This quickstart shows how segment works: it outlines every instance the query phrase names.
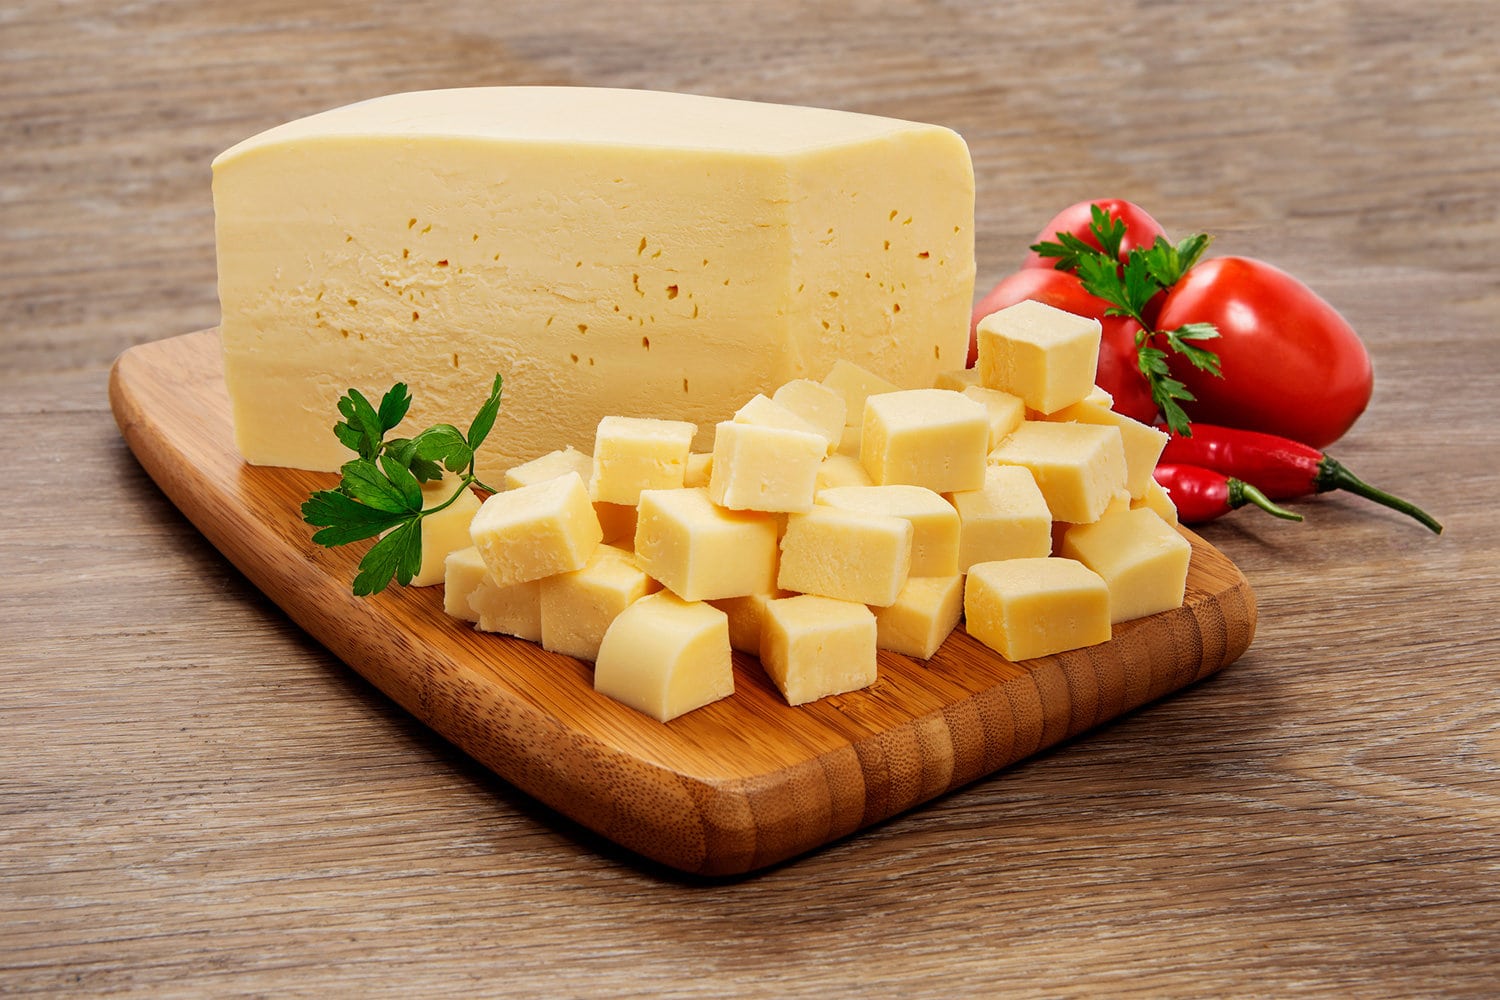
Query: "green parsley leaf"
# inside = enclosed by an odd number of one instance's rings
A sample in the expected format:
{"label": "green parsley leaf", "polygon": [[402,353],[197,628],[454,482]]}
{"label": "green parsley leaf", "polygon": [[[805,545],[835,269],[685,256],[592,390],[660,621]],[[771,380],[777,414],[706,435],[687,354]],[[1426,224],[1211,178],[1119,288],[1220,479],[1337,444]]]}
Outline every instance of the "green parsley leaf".
{"label": "green parsley leaf", "polygon": [[[312,536],[313,543],[330,547],[381,536],[362,558],[352,588],[358,597],[381,593],[393,579],[407,586],[422,564],[422,519],[448,506],[476,486],[489,490],[474,476],[475,451],[492,430],[500,406],[501,375],[495,375],[490,394],[470,424],[467,436],[449,423],[436,424],[408,438],[385,440],[385,436],[404,420],[413,401],[405,383],[396,383],[382,397],[378,411],[357,389],[349,389],[336,404],[343,419],[334,425],[335,437],[359,456],[343,465],[336,489],[314,491],[302,505],[303,521],[319,529]],[[424,509],[422,484],[443,478],[445,468],[460,477],[457,489],[443,503]]]}
{"label": "green parsley leaf", "polygon": [[490,432],[497,416],[501,401],[502,387],[502,377],[498,372],[495,377],[488,397],[469,426],[467,437],[468,444],[472,451],[477,451]]}
{"label": "green parsley leaf", "polygon": [[362,558],[352,588],[355,596],[369,596],[383,591],[393,577],[405,587],[421,567],[421,528],[418,519],[403,523],[382,537]]}
{"label": "green parsley leaf", "polygon": [[302,506],[303,519],[308,523],[323,528],[313,535],[313,541],[318,544],[331,547],[372,537],[401,523],[408,516],[403,512],[389,512],[360,503],[346,494],[333,490],[314,492]]}
{"label": "green parsley leaf", "polygon": [[335,425],[335,433],[344,444],[359,455],[362,459],[373,460],[378,453],[385,430],[377,413],[366,397],[356,389],[351,388],[338,400],[337,409],[345,418],[343,423]]}
{"label": "green parsley leaf", "polygon": [[370,460],[357,459],[343,465],[340,491],[357,501],[379,510],[394,513],[406,513],[420,508],[420,487],[415,503],[409,502],[408,497],[397,484],[393,483],[381,466]]}
{"label": "green parsley leaf", "polygon": [[407,386],[403,383],[397,383],[384,394],[378,412],[379,424],[383,435],[396,427],[406,415],[410,407],[411,397]]}

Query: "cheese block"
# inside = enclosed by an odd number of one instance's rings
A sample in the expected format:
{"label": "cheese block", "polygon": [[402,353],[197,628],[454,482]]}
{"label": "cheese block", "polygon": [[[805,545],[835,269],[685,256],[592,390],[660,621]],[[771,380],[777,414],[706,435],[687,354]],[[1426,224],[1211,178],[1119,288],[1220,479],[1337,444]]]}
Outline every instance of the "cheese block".
{"label": "cheese block", "polygon": [[902,387],[923,386],[964,359],[974,278],[973,170],[964,140],[948,128],[854,113],[667,93],[598,88],[494,87],[404,93],[368,100],[282,125],[241,142],[214,159],[213,180],[225,373],[237,445],[248,462],[332,471],[350,457],[330,432],[339,395],[350,386],[372,394],[404,380],[414,396],[406,430],[444,421],[466,427],[497,371],[506,379],[500,416],[477,460],[481,480],[564,445],[585,443],[605,415],[683,419],[699,427],[698,450],[745,399],[797,378],[821,378],[843,357]]}

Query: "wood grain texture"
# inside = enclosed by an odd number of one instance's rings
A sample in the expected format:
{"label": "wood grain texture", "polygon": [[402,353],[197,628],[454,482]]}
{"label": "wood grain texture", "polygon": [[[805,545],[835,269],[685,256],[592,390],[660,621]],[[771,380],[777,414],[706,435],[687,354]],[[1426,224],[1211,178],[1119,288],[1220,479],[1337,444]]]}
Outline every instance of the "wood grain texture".
{"label": "wood grain texture", "polygon": [[664,725],[593,692],[590,665],[522,640],[479,633],[442,612],[441,588],[393,588],[376,599],[358,599],[349,591],[359,553],[315,547],[298,511],[310,492],[331,486],[334,476],[244,465],[234,448],[217,331],[210,330],[141,345],[126,351],[111,368],[110,401],[123,435],[149,475],[211,542],[292,619],[415,716],[506,780],[599,834],[655,861],[694,874],[740,874],[780,862],[884,820],[1215,673],[1242,655],[1254,638],[1254,594],[1232,563],[1188,531],[1194,550],[1183,608],[1115,626],[1111,642],[1067,653],[1011,664],[959,630],[928,662],[881,651],[878,681],[869,689],[790,708],[751,657],[735,654],[736,694]]}
{"label": "wood grain texture", "polygon": [[[1500,367],[1500,6],[1485,0],[1371,0],[1030,4],[936,0],[836,4],[428,0],[18,1],[0,10],[0,426],[6,435],[0,600],[0,993],[19,996],[722,997],[1493,997],[1500,974],[1500,624],[1500,462],[1494,395]],[[976,164],[980,285],[1002,278],[1040,224],[1065,203],[1099,195],[1138,199],[1173,233],[1215,232],[1213,252],[1257,255],[1300,275],[1347,316],[1369,345],[1378,379],[1372,407],[1333,453],[1367,479],[1418,501],[1446,524],[1442,537],[1339,493],[1300,503],[1302,526],[1238,513],[1199,532],[1244,571],[1258,598],[1256,643],[1234,666],[1164,701],[787,864],[708,884],[639,862],[470,761],[313,641],[216,552],[151,481],[122,441],[107,404],[108,367],[129,346],[217,324],[208,161],[252,132],[311,111],[394,90],[506,82],[641,86],[847,108],[950,124],[968,139]]]}

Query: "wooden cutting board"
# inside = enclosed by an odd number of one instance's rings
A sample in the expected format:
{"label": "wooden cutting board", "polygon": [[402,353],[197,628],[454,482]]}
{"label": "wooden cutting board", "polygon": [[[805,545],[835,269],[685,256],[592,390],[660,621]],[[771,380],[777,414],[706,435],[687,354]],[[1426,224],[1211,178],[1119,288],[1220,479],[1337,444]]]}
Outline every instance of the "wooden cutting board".
{"label": "wooden cutting board", "polygon": [[1184,608],[1116,626],[1107,644],[1011,664],[958,630],[929,662],[880,652],[878,681],[871,689],[788,707],[752,658],[735,653],[735,695],[664,725],[593,692],[590,665],[519,640],[480,633],[441,612],[441,588],[392,588],[373,598],[355,598],[349,589],[362,546],[330,550],[313,545],[299,506],[312,491],[333,485],[335,475],[244,465],[234,448],[216,330],[132,347],[115,362],[110,379],[111,405],[125,440],[162,490],[220,551],[306,631],[427,725],[515,786],[632,851],[686,872],[733,875],[782,861],[895,815],[1210,675],[1243,654],[1253,638],[1256,616],[1253,593],[1233,563],[1189,531],[1193,553]]}

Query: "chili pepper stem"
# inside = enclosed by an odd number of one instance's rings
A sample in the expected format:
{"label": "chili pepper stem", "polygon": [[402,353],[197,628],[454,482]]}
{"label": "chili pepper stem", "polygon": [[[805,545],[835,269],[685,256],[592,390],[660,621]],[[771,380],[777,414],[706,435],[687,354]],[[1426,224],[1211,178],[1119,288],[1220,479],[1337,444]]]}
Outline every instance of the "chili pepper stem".
{"label": "chili pepper stem", "polygon": [[1278,518],[1299,522],[1304,520],[1302,515],[1277,505],[1259,489],[1244,480],[1229,477],[1227,483],[1229,494],[1228,501],[1230,506],[1236,508],[1249,503]]}
{"label": "chili pepper stem", "polygon": [[1358,495],[1413,518],[1435,533],[1441,534],[1443,527],[1437,520],[1415,505],[1366,483],[1333,458],[1325,456],[1319,461],[1315,484],[1319,492],[1341,489]]}

